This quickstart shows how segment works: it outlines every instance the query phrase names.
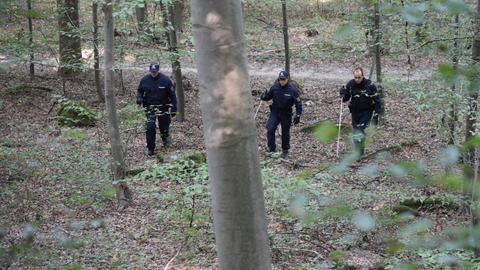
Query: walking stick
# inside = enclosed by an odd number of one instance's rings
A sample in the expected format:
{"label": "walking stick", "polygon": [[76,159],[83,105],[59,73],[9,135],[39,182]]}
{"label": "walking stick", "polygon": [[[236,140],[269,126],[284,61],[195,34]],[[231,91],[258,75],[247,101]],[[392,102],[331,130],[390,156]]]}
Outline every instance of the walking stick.
{"label": "walking stick", "polygon": [[338,159],[339,155],[339,147],[341,131],[342,116],[343,112],[343,97],[341,97],[340,100],[340,113],[339,117],[338,132],[337,143],[336,152],[336,156]]}
{"label": "walking stick", "polygon": [[261,100],[256,111],[254,116],[254,120],[255,120],[261,106],[263,102],[263,100]]}

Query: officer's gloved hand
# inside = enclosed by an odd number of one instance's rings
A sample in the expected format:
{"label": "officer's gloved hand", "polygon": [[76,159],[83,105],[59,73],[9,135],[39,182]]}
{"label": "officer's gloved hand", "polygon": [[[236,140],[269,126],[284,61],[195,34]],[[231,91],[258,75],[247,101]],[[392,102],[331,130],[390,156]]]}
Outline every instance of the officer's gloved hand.
{"label": "officer's gloved hand", "polygon": [[137,98],[136,101],[137,105],[142,105],[143,103],[143,99],[141,98]]}
{"label": "officer's gloved hand", "polygon": [[379,120],[379,114],[375,112],[374,113],[372,117],[372,123],[376,126],[378,126]]}
{"label": "officer's gloved hand", "polygon": [[265,90],[261,95],[260,97],[262,100],[265,99],[265,98],[267,94],[268,90]]}
{"label": "officer's gloved hand", "polygon": [[177,111],[175,110],[176,111],[172,110],[170,113],[171,117],[175,117],[177,115]]}
{"label": "officer's gloved hand", "polygon": [[299,124],[300,120],[300,115],[296,115],[293,120],[294,125],[295,125]]}
{"label": "officer's gloved hand", "polygon": [[344,87],[346,86],[342,86],[339,91],[339,93],[341,97],[345,96],[348,92],[348,90]]}

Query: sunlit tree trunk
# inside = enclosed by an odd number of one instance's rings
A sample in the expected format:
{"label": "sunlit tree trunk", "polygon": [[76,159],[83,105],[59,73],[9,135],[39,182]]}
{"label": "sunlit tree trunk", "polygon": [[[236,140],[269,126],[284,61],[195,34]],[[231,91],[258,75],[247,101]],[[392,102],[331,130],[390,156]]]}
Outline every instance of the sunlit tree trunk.
{"label": "sunlit tree trunk", "polygon": [[116,111],[115,97],[113,89],[113,66],[114,62],[113,55],[113,42],[114,38],[113,31],[112,0],[106,0],[104,7],[104,14],[105,20],[104,24],[105,30],[105,44],[104,55],[105,77],[106,109],[108,117],[108,126],[112,159],[112,168],[114,176],[114,184],[117,191],[118,209],[122,210],[127,207],[131,199],[130,192],[127,186],[123,181],[125,177],[125,165],[120,136]]}
{"label": "sunlit tree trunk", "polygon": [[79,18],[79,4],[78,0],[57,0],[59,32],[59,41],[60,63],[60,74],[63,76],[67,76],[71,75],[80,69],[82,56],[81,53],[81,38],[78,30],[80,25]]}
{"label": "sunlit tree trunk", "polygon": [[192,17],[200,91],[200,98],[210,180],[210,185],[212,192],[213,215],[217,250],[219,259],[219,269],[228,270],[258,270],[271,269],[270,250],[266,227],[266,220],[256,130],[252,112],[253,110],[244,48],[245,46],[242,14],[240,0],[191,0]]}

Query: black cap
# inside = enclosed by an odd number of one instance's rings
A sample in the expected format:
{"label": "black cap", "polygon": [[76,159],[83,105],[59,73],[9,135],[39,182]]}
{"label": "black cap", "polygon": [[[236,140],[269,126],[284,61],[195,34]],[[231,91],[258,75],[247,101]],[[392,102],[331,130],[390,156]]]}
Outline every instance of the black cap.
{"label": "black cap", "polygon": [[288,72],[284,71],[280,71],[279,76],[278,75],[279,79],[288,79]]}
{"label": "black cap", "polygon": [[158,72],[159,70],[159,65],[155,63],[151,64],[150,65],[149,70],[152,72]]}

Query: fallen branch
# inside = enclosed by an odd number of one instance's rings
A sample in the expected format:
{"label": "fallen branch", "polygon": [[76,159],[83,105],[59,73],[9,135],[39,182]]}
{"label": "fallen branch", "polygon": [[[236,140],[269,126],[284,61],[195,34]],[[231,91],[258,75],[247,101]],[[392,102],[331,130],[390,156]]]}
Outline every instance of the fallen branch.
{"label": "fallen branch", "polygon": [[367,155],[362,156],[361,159],[362,160],[367,159],[378,154],[382,152],[396,152],[400,151],[403,147],[408,147],[416,145],[418,145],[418,141],[414,140],[412,140],[410,141],[404,142],[397,145],[394,145],[383,148],[373,152]]}

